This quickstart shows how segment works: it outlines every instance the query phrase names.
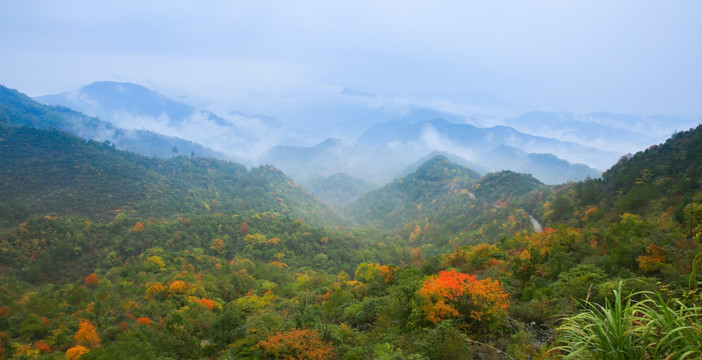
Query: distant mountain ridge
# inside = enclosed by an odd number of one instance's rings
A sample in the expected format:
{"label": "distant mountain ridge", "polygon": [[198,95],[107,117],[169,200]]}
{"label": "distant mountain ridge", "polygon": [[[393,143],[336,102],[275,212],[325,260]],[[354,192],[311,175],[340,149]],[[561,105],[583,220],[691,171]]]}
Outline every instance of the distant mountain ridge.
{"label": "distant mountain ridge", "polygon": [[[515,117],[505,119],[504,124],[526,133],[556,138],[592,147],[610,147],[622,155],[651,145],[663,142],[674,132],[684,130],[692,126],[694,121],[674,117],[657,115],[642,115],[622,114],[603,112],[580,113],[533,111]],[[606,166],[600,166],[602,170],[616,163],[616,158]]]}
{"label": "distant mountain ridge", "polygon": [[240,162],[244,162],[242,158],[235,155],[235,150],[244,146],[244,139],[250,136],[235,125],[209,111],[198,109],[137,84],[106,81],[98,81],[85,86],[77,90],[37,97],[36,100],[44,104],[65,106],[99,118],[117,127],[130,130],[146,130],[169,136],[179,137],[212,148],[219,153],[223,154]]}
{"label": "distant mountain ridge", "polygon": [[[176,136],[215,149],[215,153],[209,154],[200,149],[192,153],[230,159],[251,166],[267,163],[275,165],[300,183],[342,173],[379,185],[401,176],[406,167],[436,152],[460,157],[478,171],[485,172],[508,170],[527,173],[548,184],[557,184],[602,176],[600,169],[606,169],[630,148],[642,148],[643,144],[656,143],[659,135],[647,135],[648,128],[657,134],[667,129],[665,122],[683,125],[690,121],[667,117],[601,113],[576,114],[533,111],[516,117],[499,119],[480,114],[458,115],[429,107],[411,104],[388,109],[372,105],[367,101],[380,101],[377,95],[356,89],[340,88],[338,96],[321,101],[299,111],[309,117],[304,124],[290,124],[265,115],[251,115],[233,110],[222,117],[136,84],[100,81],[73,91],[38,97],[41,102],[71,107],[109,122],[112,126],[132,131],[149,131],[168,136]],[[123,137],[120,147],[128,146],[143,152]],[[186,155],[191,152],[178,145],[179,152]],[[319,135],[328,132],[326,140]],[[161,152],[158,156],[167,156],[168,152]]]}
{"label": "distant mountain ridge", "polygon": [[157,118],[162,116],[173,125],[177,125],[185,121],[197,111],[202,111],[207,118],[211,119],[220,125],[233,126],[211,112],[199,110],[189,105],[171,99],[161,94],[139,85],[126,82],[98,81],[85,86],[76,91],[35,97],[41,103],[49,105],[59,105],[79,110],[104,119],[114,120],[120,112],[140,116]]}
{"label": "distant mountain ridge", "polygon": [[[390,121],[378,124],[366,131],[357,141],[361,144],[373,147],[396,147],[426,142],[442,143],[437,145],[446,149],[436,149],[451,152],[463,151],[467,159],[480,163],[480,155],[502,146],[510,146],[528,153],[579,154],[580,157],[590,159],[592,164],[604,164],[602,158],[616,160],[618,154],[584,146],[575,143],[559,141],[555,139],[526,134],[507,126],[497,126],[486,128],[480,128],[469,124],[451,122],[441,118],[436,118],[428,121],[408,122],[398,120]],[[491,171],[502,170],[489,166]]]}
{"label": "distant mountain ridge", "polygon": [[197,143],[144,130],[125,130],[94,117],[87,116],[81,113],[62,106],[47,106],[39,103],[18,91],[0,85],[0,121],[11,126],[25,126],[40,129],[58,129],[84,138],[102,142],[109,141],[120,149],[133,151],[140,154],[165,158],[181,154],[213,157],[222,159],[227,157],[223,154],[216,152]]}
{"label": "distant mountain ridge", "polygon": [[456,163],[463,163],[480,172],[509,170],[531,174],[545,183],[556,184],[584,179],[589,177],[596,178],[602,175],[600,171],[583,164],[572,164],[549,153],[530,153],[519,148],[566,148],[570,151],[589,152],[601,156],[603,152],[572,143],[565,143],[552,139],[527,135],[505,126],[482,128],[467,124],[459,124],[440,119],[416,122],[410,122],[399,119],[380,123],[372,127],[354,142],[329,139],[310,147],[299,147],[277,146],[268,151],[263,160],[280,168],[294,178],[303,180],[308,176],[326,176],[340,172],[345,172],[369,181],[384,183],[406,173],[405,169],[412,164],[416,164],[418,159],[427,158],[427,154],[440,154],[452,157]]}

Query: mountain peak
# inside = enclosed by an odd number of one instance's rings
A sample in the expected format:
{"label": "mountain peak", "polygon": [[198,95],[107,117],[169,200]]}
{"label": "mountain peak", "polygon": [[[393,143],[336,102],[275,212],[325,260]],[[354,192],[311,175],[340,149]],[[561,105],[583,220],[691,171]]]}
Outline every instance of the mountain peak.
{"label": "mountain peak", "polygon": [[456,178],[463,178],[467,179],[474,178],[479,178],[479,174],[469,169],[453,163],[444,155],[436,155],[418,167],[410,176],[414,177],[418,180],[424,181],[437,182],[449,180]]}

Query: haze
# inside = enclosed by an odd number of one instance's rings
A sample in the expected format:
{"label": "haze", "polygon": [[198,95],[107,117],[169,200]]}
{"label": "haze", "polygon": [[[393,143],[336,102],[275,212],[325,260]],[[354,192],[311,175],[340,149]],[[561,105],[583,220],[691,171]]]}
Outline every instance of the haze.
{"label": "haze", "polygon": [[[698,124],[702,110],[702,3],[695,1],[660,2],[656,1],[432,1],[356,1],[347,3],[318,1],[218,1],[196,2],[172,1],[69,1],[4,1],[0,2],[0,82],[35,97],[75,89],[94,81],[107,80],[137,83],[221,116],[251,131],[269,131],[271,137],[256,143],[256,152],[283,141],[308,145],[330,136],[358,135],[342,124],[367,116],[358,108],[374,110],[379,118],[367,120],[369,124],[393,116],[406,107],[428,107],[462,116],[469,122],[483,126],[504,123],[503,119],[534,110],[581,112],[603,111],[633,114],[678,116]],[[270,115],[288,127],[285,133],[276,132],[237,114]],[[599,146],[622,153],[629,150],[608,142]],[[654,129],[662,139],[670,135],[671,128]]]}

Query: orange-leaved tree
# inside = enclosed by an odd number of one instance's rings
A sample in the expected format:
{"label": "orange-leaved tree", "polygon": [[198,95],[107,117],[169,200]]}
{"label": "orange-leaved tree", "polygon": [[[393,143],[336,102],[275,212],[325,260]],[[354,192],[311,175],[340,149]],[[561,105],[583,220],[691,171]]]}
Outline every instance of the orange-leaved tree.
{"label": "orange-leaved tree", "polygon": [[42,353],[50,353],[51,351],[51,349],[49,345],[43,341],[35,341],[33,345],[35,349],[39,350]]}
{"label": "orange-leaved tree", "polygon": [[92,273],[84,279],[85,283],[86,286],[91,287],[96,286],[99,282],[100,281],[96,274],[94,273]]}
{"label": "orange-leaved tree", "polygon": [[132,230],[134,232],[142,232],[144,229],[144,224],[139,221],[137,221],[134,226]]}
{"label": "orange-leaved tree", "polygon": [[180,280],[176,280],[172,282],[171,282],[168,288],[168,292],[171,294],[185,294],[187,291],[188,286],[187,285],[184,281]]}
{"label": "orange-leaved tree", "polygon": [[284,333],[278,332],[270,336],[265,340],[261,341],[257,344],[263,350],[266,357],[274,359],[301,359],[317,360],[328,359],[333,356],[334,350],[331,345],[322,341],[316,330],[302,329],[294,328]]}
{"label": "orange-leaved tree", "polygon": [[75,360],[79,358],[83,355],[89,352],[89,351],[86,347],[79,345],[78,345],[68,349],[65,354],[67,360]]}
{"label": "orange-leaved tree", "polygon": [[422,308],[427,319],[435,324],[450,318],[458,320],[474,331],[488,331],[497,324],[506,315],[509,304],[509,296],[498,281],[489,278],[478,280],[474,275],[451,271],[441,271],[438,276],[432,277],[424,282],[418,293],[424,300]]}
{"label": "orange-leaved tree", "polygon": [[94,325],[92,325],[89,321],[85,320],[81,320],[78,330],[74,336],[75,341],[80,345],[90,348],[98,347],[100,342],[100,338]]}
{"label": "orange-leaved tree", "polygon": [[209,247],[218,253],[223,254],[225,250],[225,244],[223,240],[219,238],[216,238],[212,240],[211,247]]}
{"label": "orange-leaved tree", "polygon": [[246,221],[243,221],[239,229],[239,233],[244,234],[248,234],[250,228]]}

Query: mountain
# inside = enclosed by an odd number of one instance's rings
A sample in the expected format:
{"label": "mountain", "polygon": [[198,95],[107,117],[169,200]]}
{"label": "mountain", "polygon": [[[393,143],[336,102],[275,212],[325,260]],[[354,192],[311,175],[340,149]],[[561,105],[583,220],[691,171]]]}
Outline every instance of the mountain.
{"label": "mountain", "polygon": [[656,115],[652,116],[628,114],[621,114],[602,112],[582,113],[532,111],[516,117],[504,119],[504,124],[528,134],[551,137],[591,147],[614,150],[621,155],[656,144],[663,142],[674,132],[690,128],[699,122],[680,118]]}
{"label": "mountain", "polygon": [[603,173],[602,180],[604,186],[614,201],[614,206],[621,212],[625,211],[637,213],[649,208],[651,203],[664,198],[669,205],[677,206],[677,212],[682,211],[680,207],[688,204],[696,193],[702,189],[702,163],[700,154],[702,154],[702,125],[698,125],[696,128],[676,133],[664,143],[650,146],[645,150],[629,156],[622,157],[619,162]]}
{"label": "mountain", "polygon": [[409,174],[415,171],[425,163],[435,157],[440,156],[444,157],[454,164],[462,166],[476,172],[476,174],[483,174],[488,172],[488,169],[485,167],[475,163],[467,160],[457,155],[445,152],[438,151],[434,151],[407,166],[406,168],[399,173],[399,176],[404,176]]}
{"label": "mountain", "polygon": [[521,201],[540,219],[547,225],[567,224],[580,227],[592,221],[617,219],[624,214],[669,220],[672,218],[681,223],[690,221],[689,211],[694,212],[696,202],[702,199],[702,158],[698,155],[702,150],[702,124],[695,128],[677,133],[661,144],[651,146],[634,154],[622,156],[618,162],[602,174],[602,178],[592,179],[552,187],[541,193],[535,194],[529,199],[525,198]]}
{"label": "mountain", "polygon": [[450,201],[459,201],[471,202],[472,197],[468,190],[471,188],[472,181],[479,178],[479,174],[472,170],[451,163],[446,157],[436,156],[423,164],[413,172],[382,187],[364,194],[346,208],[346,212],[360,223],[366,223],[388,228],[396,227],[423,216],[428,213],[438,212]]}
{"label": "mountain", "polygon": [[418,248],[424,256],[440,255],[459,247],[483,242],[493,243],[500,239],[512,237],[518,233],[534,231],[533,219],[524,207],[533,194],[547,187],[529,175],[508,172],[492,173],[482,177],[475,171],[452,163],[446,157],[438,155],[428,160],[413,172],[382,187],[364,194],[344,209],[345,214],[361,225],[379,227],[391,231]]}
{"label": "mountain", "polygon": [[81,216],[97,219],[106,219],[118,212],[134,212],[142,216],[152,217],[240,212],[251,210],[284,214],[315,223],[324,223],[334,220],[334,216],[327,206],[319,202],[275,168],[263,166],[248,171],[244,166],[209,158],[192,158],[181,156],[164,159],[152,158],[118,150],[110,144],[84,140],[56,130],[42,130],[23,127],[19,128],[4,126],[0,127],[0,166],[3,170],[0,174],[0,195],[3,212],[0,216],[7,224],[21,219],[13,210],[20,210],[23,216],[50,214]]}
{"label": "mountain", "polygon": [[311,147],[301,146],[276,146],[271,148],[262,156],[261,161],[276,166],[300,183],[307,183],[312,179],[331,176],[338,173],[346,173],[370,183],[381,184],[391,180],[404,165],[408,161],[413,158],[391,152],[377,150],[339,139],[327,139]]}
{"label": "mountain", "polygon": [[[354,142],[335,139],[329,139],[310,147],[277,146],[269,150],[262,160],[281,168],[285,173],[301,182],[305,182],[309,178],[329,176],[335,173],[343,172],[373,183],[382,184],[412,171],[421,163],[433,155],[438,154],[451,157],[453,162],[463,164],[482,172],[509,170],[531,174],[544,183],[556,184],[600,176],[600,171],[583,164],[572,164],[551,154],[529,153],[519,148],[567,149],[584,153],[602,154],[603,152],[574,144],[523,134],[504,126],[481,128],[466,124],[455,124],[442,119],[435,119],[430,121],[408,122],[404,120],[394,120],[380,123],[372,127]],[[424,111],[412,116],[420,118],[437,114],[430,111]]]}
{"label": "mountain", "polygon": [[[196,111],[194,107],[172,100],[163,95],[150,90],[142,86],[130,83],[120,83],[108,81],[100,81],[85,86],[76,91],[36,97],[36,100],[47,105],[59,105],[79,110],[85,113],[113,121],[120,118],[120,113],[128,114],[137,117],[147,117],[156,118],[163,117],[169,124],[177,125],[187,120]],[[205,113],[207,117],[224,126],[227,122],[211,113]],[[130,124],[137,128],[140,124]],[[124,121],[121,125],[130,125]]]}
{"label": "mountain", "polygon": [[125,130],[94,117],[87,116],[79,112],[60,106],[49,106],[41,104],[16,90],[0,86],[0,120],[10,126],[24,126],[41,129],[59,129],[87,139],[110,142],[120,149],[129,150],[148,156],[169,157],[180,154],[226,158],[224,154],[216,152],[197,143],[144,130]]}
{"label": "mountain", "polygon": [[[129,130],[146,130],[168,136],[178,137],[200,144],[205,144],[217,151],[232,156],[240,155],[236,150],[242,147],[244,142],[251,134],[240,129],[231,122],[212,113],[175,100],[137,84],[106,81],[92,83],[74,91],[37,97],[36,100],[47,105],[57,105],[71,108],[110,123],[116,127]],[[248,123],[252,120],[239,113],[235,113],[231,116]],[[236,158],[241,161],[241,157]]]}
{"label": "mountain", "polygon": [[543,154],[527,153],[511,146],[499,146],[490,151],[480,155],[481,163],[490,165],[486,165],[491,171],[502,170],[510,170],[515,172],[532,174],[541,181],[547,184],[561,184],[569,181],[580,180],[587,178],[596,178],[601,176],[601,172],[591,168],[583,164],[572,164],[551,154]]}
{"label": "mountain", "polygon": [[620,156],[615,153],[549,138],[525,134],[506,126],[498,126],[483,128],[464,123],[457,123],[448,121],[442,118],[436,118],[428,121],[408,122],[398,120],[381,123],[369,129],[358,139],[358,143],[372,147],[397,148],[402,147],[409,148],[421,146],[428,147],[441,151],[452,152],[484,165],[492,164],[491,171],[499,170],[499,165],[480,159],[480,155],[501,146],[510,146],[529,153],[551,153],[565,159],[578,159],[593,166],[605,168],[615,161]]}

